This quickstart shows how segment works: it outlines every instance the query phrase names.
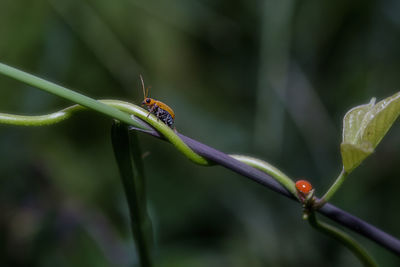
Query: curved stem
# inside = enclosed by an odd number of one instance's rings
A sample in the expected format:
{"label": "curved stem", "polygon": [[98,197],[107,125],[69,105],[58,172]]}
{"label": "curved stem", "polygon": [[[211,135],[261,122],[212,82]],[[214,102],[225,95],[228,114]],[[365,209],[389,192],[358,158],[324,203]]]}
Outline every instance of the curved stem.
{"label": "curved stem", "polygon": [[347,178],[348,174],[343,168],[341,172],[332,185],[327,191],[321,199],[316,202],[314,206],[315,208],[319,208],[323,206],[324,204],[330,200],[330,199],[340,187],[345,180]]}
{"label": "curved stem", "polygon": [[[98,100],[98,102],[103,103],[110,106],[133,115],[147,122],[152,126],[171,142],[177,149],[194,162],[201,165],[211,165],[212,163],[192,151],[171,128],[161,122],[152,114],[140,107],[127,102],[116,100]],[[54,124],[70,118],[72,114],[85,109],[83,106],[75,105],[50,114],[35,116],[25,116],[10,114],[0,113],[0,123],[24,126],[41,126]],[[246,164],[254,167],[269,174],[281,184],[290,192],[297,197],[295,186],[293,181],[286,175],[277,168],[266,162],[255,158],[242,155],[229,155]]]}
{"label": "curved stem", "polygon": [[[101,104],[114,109],[121,113],[129,116],[130,125],[135,125],[139,124],[141,129],[144,129],[143,125],[134,120],[135,119],[131,114],[147,122],[164,136],[181,152],[187,157],[194,162],[201,165],[210,165],[210,162],[196,153],[185,144],[176,134],[173,130],[162,122],[155,116],[143,108],[127,102],[116,100],[93,100]],[[39,126],[48,125],[60,122],[70,117],[74,113],[81,110],[84,110],[84,107],[77,105],[72,106],[57,112],[45,115],[37,116],[25,116],[10,114],[0,113],[0,123],[25,126]],[[121,118],[116,115],[117,120]]]}
{"label": "curved stem", "polygon": [[0,124],[7,124],[19,126],[42,126],[54,124],[65,120],[70,118],[75,112],[86,109],[82,106],[78,105],[74,105],[59,111],[50,114],[34,116],[16,115],[14,114],[0,113]]}
{"label": "curved stem", "polygon": [[349,236],[349,235],[335,227],[326,223],[318,221],[316,217],[315,212],[311,211],[308,215],[308,220],[311,226],[319,231],[328,235],[332,237],[341,243],[345,246],[362,262],[364,266],[372,267],[376,267],[377,265],[375,262],[368,254],[358,243],[358,242]]}
{"label": "curved stem", "polygon": [[127,102],[115,100],[101,100],[101,102],[111,106],[113,106],[123,111],[134,114],[134,115],[147,122],[165,137],[172,144],[181,152],[187,157],[194,162],[201,165],[206,165],[206,166],[211,164],[208,160],[201,156],[196,153],[183,142],[177,135],[175,131],[162,122],[154,115],[150,113],[146,110],[142,108]]}
{"label": "curved stem", "polygon": [[[133,115],[147,122],[164,136],[180,151],[191,160],[197,164],[206,165],[211,165],[211,163],[192,151],[176,134],[172,129],[160,121],[152,114],[149,115],[148,111],[145,110],[140,107],[130,103],[117,100],[98,100],[98,102],[103,103],[110,106]],[[54,124],[70,118],[72,114],[85,109],[83,106],[75,105],[50,114],[35,116],[25,116],[10,114],[0,113],[0,123],[24,126],[41,126]],[[241,155],[229,155],[246,164],[254,167],[269,174],[281,184],[290,192],[297,197],[296,190],[294,183],[290,178],[278,169],[267,162],[252,157]]]}
{"label": "curved stem", "polygon": [[[139,129],[147,129],[135,117],[135,116],[147,122],[157,130],[181,152],[195,163],[203,165],[211,165],[215,162],[222,164],[228,159],[236,161],[228,155],[222,160],[213,154],[209,155],[204,151],[196,153],[171,129],[160,121],[152,114],[145,110],[135,105],[126,102],[115,100],[95,100],[55,84],[0,63],[0,72],[8,76],[69,100],[79,104],[48,115],[38,116],[25,116],[6,114],[0,114],[0,123],[29,126],[37,126],[53,124],[64,120],[68,118],[76,111],[81,110],[85,107],[92,109],[128,124],[133,125]],[[331,205],[327,204],[318,211],[322,213],[379,243],[394,252],[399,253],[398,240],[351,215],[346,213]],[[289,178],[274,167],[265,162],[249,157],[235,155],[233,156],[247,165],[253,166],[273,176],[274,180],[261,172],[262,177],[251,168],[249,170],[242,168],[240,173],[281,193],[292,198],[298,194],[293,194],[293,183]],[[333,195],[347,177],[347,173],[342,170],[340,175],[332,186],[323,197],[323,205]],[[318,223],[314,217],[315,221],[311,218],[311,222],[316,222],[313,224],[321,229],[329,229],[329,227],[324,227],[324,224]],[[238,161],[230,163],[231,168],[237,167]],[[372,230],[374,231],[374,235],[367,234]],[[212,161],[205,159],[210,157]],[[220,156],[224,153],[218,152]],[[352,224],[357,221],[357,225]],[[351,217],[351,221],[347,220]]]}
{"label": "curved stem", "polygon": [[231,154],[230,156],[244,163],[262,171],[268,174],[276,180],[282,185],[297,198],[298,198],[297,192],[295,186],[295,184],[292,179],[291,179],[285,174],[281,171],[272,165],[265,161],[255,158],[247,156]]}
{"label": "curved stem", "polygon": [[129,115],[119,110],[81,94],[56,84],[40,78],[7,65],[0,62],[0,73],[37,88],[50,93],[71,101],[85,107],[92,109],[116,119],[117,119],[130,125],[135,125],[136,127],[143,128],[141,124],[133,120]]}
{"label": "curved stem", "polygon": [[[211,165],[212,163],[192,151],[176,134],[176,133],[167,126],[159,121],[154,115],[143,109],[135,105],[126,102],[114,100],[96,100],[71,90],[35,76],[12,67],[0,62],[0,73],[35,87],[66,99],[78,104],[54,113],[40,116],[25,116],[0,113],[0,123],[25,126],[40,126],[52,124],[60,122],[70,117],[75,112],[81,110],[85,107],[92,109],[133,126],[143,129],[143,126],[128,114],[132,114],[146,121],[158,131],[175,146],[180,151],[191,160],[196,163],[202,165]],[[275,178],[291,192],[296,196],[293,182],[285,175],[275,168],[270,174]],[[273,170],[269,164],[264,162],[262,165],[267,166],[258,168],[267,172]],[[251,164],[252,159],[247,164]]]}
{"label": "curved stem", "polygon": [[[264,172],[273,176],[276,180],[270,180],[269,176],[265,177],[265,175],[261,176],[253,171],[255,169],[244,169],[244,166],[240,167],[238,162],[231,162],[227,163],[229,159],[234,160],[233,158],[223,153],[198,142],[183,135],[179,134],[180,138],[194,150],[193,154],[199,153],[205,158],[209,158],[213,161],[208,161],[208,164],[218,163],[270,188],[275,191],[290,197],[293,196],[292,190],[285,186],[286,190],[282,191],[279,185],[274,185],[271,181],[279,180],[279,176],[285,177],[285,175],[273,167],[259,166],[260,161],[249,157],[233,155],[246,166],[251,165],[261,170],[265,167]],[[362,235],[363,235],[379,244],[398,255],[399,255],[400,241],[384,232],[352,215],[345,212],[328,203],[323,207],[317,211]],[[83,110],[83,106],[75,105],[58,112],[41,116],[21,116],[9,114],[0,114],[0,123],[16,125],[36,126],[53,124],[69,118],[71,114],[79,110]],[[161,122],[157,122],[157,118],[152,115],[147,118],[148,112],[137,106],[124,102],[112,100],[100,100],[103,102],[122,109],[127,108],[127,110],[136,110],[141,113],[142,118],[152,124],[161,124],[160,127],[169,127]],[[160,137],[159,133],[151,129],[147,130],[143,130],[155,136]],[[187,155],[188,158],[192,160],[190,151]],[[172,134],[177,134],[173,131],[166,130]],[[145,128],[142,125],[141,129]],[[342,173],[339,177],[344,175]]]}

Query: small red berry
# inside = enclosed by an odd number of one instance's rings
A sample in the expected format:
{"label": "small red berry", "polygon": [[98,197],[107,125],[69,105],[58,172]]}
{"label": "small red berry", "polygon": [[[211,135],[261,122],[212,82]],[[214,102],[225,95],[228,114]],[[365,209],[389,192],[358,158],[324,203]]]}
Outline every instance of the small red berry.
{"label": "small red berry", "polygon": [[298,191],[304,194],[308,194],[312,189],[312,186],[308,181],[304,180],[298,180],[295,185]]}

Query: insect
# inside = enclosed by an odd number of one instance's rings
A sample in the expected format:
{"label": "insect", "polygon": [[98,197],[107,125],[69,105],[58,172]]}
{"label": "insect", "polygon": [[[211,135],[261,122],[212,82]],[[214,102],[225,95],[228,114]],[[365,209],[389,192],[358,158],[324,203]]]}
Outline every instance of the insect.
{"label": "insect", "polygon": [[304,180],[298,180],[295,184],[297,190],[301,193],[307,195],[312,190],[312,186],[308,181]]}
{"label": "insect", "polygon": [[308,181],[304,180],[297,180],[295,184],[296,190],[297,188],[298,197],[301,203],[306,204],[311,202],[314,196],[314,190],[312,186]]}
{"label": "insect", "polygon": [[145,105],[149,112],[148,116],[149,116],[151,112],[153,114],[167,125],[172,128],[173,122],[174,124],[175,115],[173,111],[169,106],[162,102],[148,97],[148,87],[146,91],[145,89],[144,82],[142,76],[140,75],[143,91],[144,97],[144,101],[143,99],[142,105]]}

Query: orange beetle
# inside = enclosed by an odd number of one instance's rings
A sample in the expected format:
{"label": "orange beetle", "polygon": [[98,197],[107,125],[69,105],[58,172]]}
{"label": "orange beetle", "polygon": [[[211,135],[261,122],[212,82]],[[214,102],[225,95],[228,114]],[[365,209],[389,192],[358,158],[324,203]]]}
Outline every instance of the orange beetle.
{"label": "orange beetle", "polygon": [[140,77],[142,85],[144,97],[143,103],[141,104],[146,106],[149,112],[149,114],[152,113],[159,119],[161,120],[167,125],[172,128],[173,122],[174,124],[175,115],[173,111],[169,106],[162,102],[148,97],[148,90],[149,89],[145,90],[144,82],[142,77],[140,74]]}
{"label": "orange beetle", "polygon": [[308,181],[304,180],[298,180],[295,184],[297,190],[302,193],[306,195],[314,188],[312,186]]}

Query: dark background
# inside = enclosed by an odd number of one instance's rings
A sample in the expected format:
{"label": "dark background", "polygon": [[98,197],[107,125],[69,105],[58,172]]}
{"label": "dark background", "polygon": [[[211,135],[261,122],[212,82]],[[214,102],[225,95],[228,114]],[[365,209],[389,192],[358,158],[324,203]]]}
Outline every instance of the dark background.
{"label": "dark background", "polygon": [[[351,107],[368,102],[373,95],[380,99],[394,94],[400,87],[400,2],[395,0],[358,1],[276,0],[267,1],[189,0],[160,1],[108,0],[40,0],[34,1],[0,0],[0,61],[27,71],[95,98],[115,98],[138,104],[143,98],[138,76],[142,74],[153,98],[167,103],[175,110],[177,130],[225,152],[253,155],[270,162],[295,179],[306,178],[315,184],[317,195],[322,195],[342,168],[339,152],[342,117]],[[57,125],[33,128],[0,125],[0,266],[128,266],[136,262],[125,201],[110,141],[110,119],[93,112],[83,112]],[[149,207],[155,233],[156,245],[154,261],[157,266],[361,266],[346,248],[310,228],[302,219],[299,205],[221,167],[202,167],[194,165],[168,144],[140,134],[142,149],[150,154],[145,158]],[[400,238],[400,214],[398,209],[400,186],[400,126],[396,123],[374,153],[351,175],[332,200],[334,204]],[[71,103],[0,75],[0,111],[18,114],[44,114],[64,108]],[[399,258],[369,240],[353,234],[382,266],[400,266]]]}

